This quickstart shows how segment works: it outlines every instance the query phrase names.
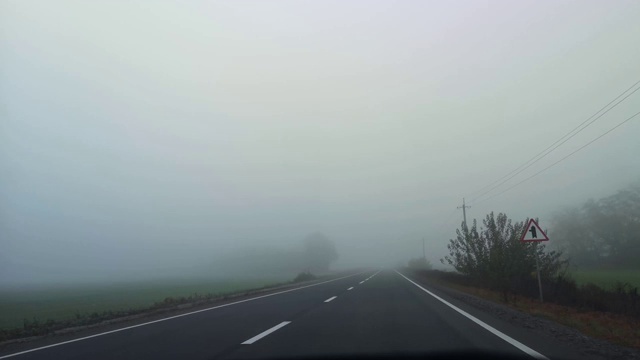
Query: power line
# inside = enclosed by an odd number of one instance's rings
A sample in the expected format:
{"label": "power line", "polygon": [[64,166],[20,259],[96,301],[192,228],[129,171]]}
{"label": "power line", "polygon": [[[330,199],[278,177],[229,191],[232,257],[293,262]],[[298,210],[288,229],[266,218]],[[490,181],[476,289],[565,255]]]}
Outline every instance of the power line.
{"label": "power line", "polygon": [[[499,182],[499,183],[488,190],[473,198],[474,201],[479,198],[497,188],[516,176],[537,162],[545,157],[550,153],[582,131],[599,119],[626,99],[640,89],[640,87],[636,89],[605,111],[599,115],[598,114],[623,95],[632,88],[636,86],[640,81],[639,81],[626,90],[582,123],[559,139],[548,147],[520,166],[494,183]],[[598,115],[595,119],[591,120],[595,115]],[[503,178],[504,180],[500,182]]]}
{"label": "power line", "polygon": [[580,124],[543,150],[509,173],[490,184],[475,192],[478,193],[488,188],[489,189],[474,197],[474,201],[479,198],[499,187],[531,166],[543,158],[592,124],[640,89],[640,87],[634,90],[622,99],[601,114],[602,111],[640,83],[640,79],[616,97]]}
{"label": "power line", "polygon": [[[556,143],[552,144],[553,148],[552,148],[541,156],[501,182],[490,189],[475,197],[474,200],[475,200],[497,188],[524,171],[545,157],[560,146],[565,143],[569,140],[592,124],[630,96],[637,91],[640,90],[640,87],[636,89],[614,105],[598,116],[592,120],[583,127],[568,137],[565,136],[559,140],[559,141],[566,137],[560,144],[557,140]],[[554,147],[553,145],[557,143]]]}
{"label": "power line", "polygon": [[616,129],[634,118],[640,114],[640,112],[638,112],[633,115],[612,128],[587,143],[569,154],[534,174],[517,183],[506,189],[498,193],[488,197],[474,204],[482,203],[490,199],[500,195],[512,189],[533,178],[568,158],[578,152],[585,148],[594,142],[598,140]]}
{"label": "power line", "polygon": [[458,208],[455,208],[447,217],[438,228],[436,233],[440,233],[449,222],[454,214],[456,213]]}

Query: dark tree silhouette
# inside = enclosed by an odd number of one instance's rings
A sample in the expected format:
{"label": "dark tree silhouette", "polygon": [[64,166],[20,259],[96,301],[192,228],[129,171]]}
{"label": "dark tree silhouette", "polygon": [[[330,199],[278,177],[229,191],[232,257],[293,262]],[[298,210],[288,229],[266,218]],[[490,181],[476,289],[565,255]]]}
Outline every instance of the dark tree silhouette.
{"label": "dark tree silhouette", "polygon": [[583,267],[593,267],[640,268],[640,203],[640,182],[623,189],[613,195],[596,200],[589,200],[580,207],[566,209],[555,214],[551,228],[554,243],[564,250],[573,264]]}
{"label": "dark tree silhouette", "polygon": [[314,232],[306,237],[304,240],[304,255],[306,262],[306,266],[309,271],[316,272],[323,272],[328,270],[331,263],[339,258],[336,250],[335,245],[328,237],[319,232]]}

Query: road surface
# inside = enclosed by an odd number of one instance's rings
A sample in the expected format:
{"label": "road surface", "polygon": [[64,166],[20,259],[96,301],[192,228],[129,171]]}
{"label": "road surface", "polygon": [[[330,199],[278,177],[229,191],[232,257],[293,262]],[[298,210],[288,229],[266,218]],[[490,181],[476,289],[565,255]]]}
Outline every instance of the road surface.
{"label": "road surface", "polygon": [[524,356],[530,358],[584,358],[577,352],[549,339],[540,339],[523,329],[510,325],[449,298],[445,295],[414,282],[408,277],[394,270],[366,272],[264,295],[256,296],[167,318],[160,318],[150,322],[93,331],[90,335],[83,334],[70,338],[49,337],[39,343],[4,349],[0,353],[0,359],[186,359],[272,358],[393,353],[420,354],[447,351],[487,351]]}

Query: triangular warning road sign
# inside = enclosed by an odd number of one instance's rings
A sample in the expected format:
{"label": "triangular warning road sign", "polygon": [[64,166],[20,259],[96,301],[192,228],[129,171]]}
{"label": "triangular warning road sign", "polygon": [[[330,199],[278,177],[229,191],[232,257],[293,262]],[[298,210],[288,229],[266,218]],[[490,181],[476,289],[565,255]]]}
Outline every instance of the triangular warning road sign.
{"label": "triangular warning road sign", "polygon": [[548,241],[550,240],[534,219],[530,219],[520,240],[521,241]]}

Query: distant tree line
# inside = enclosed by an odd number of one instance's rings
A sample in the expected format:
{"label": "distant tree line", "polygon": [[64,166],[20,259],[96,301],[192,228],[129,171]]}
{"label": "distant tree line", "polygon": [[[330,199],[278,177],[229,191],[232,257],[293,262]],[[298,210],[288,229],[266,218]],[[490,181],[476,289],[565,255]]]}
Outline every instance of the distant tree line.
{"label": "distant tree line", "polygon": [[417,257],[419,258],[413,258],[408,262],[408,266],[410,269],[419,270],[431,270],[432,268],[432,264],[426,258],[422,257]]}
{"label": "distant tree line", "polygon": [[338,254],[333,241],[323,234],[319,232],[314,232],[303,239],[303,258],[308,272],[324,272],[328,271],[331,263],[338,259]]}
{"label": "distant tree line", "polygon": [[325,235],[319,232],[314,232],[303,238],[298,247],[285,248],[269,247],[260,247],[245,249],[234,254],[229,254],[225,258],[216,260],[212,265],[212,270],[223,275],[243,276],[284,275],[296,274],[301,272],[319,274],[327,272],[334,261],[338,259],[338,254],[334,242]]}
{"label": "distant tree line", "polygon": [[579,207],[566,209],[556,214],[553,220],[550,232],[554,242],[562,249],[571,260],[572,264],[582,267],[601,268],[605,267],[612,268],[640,269],[640,181],[612,195],[596,200],[589,200]]}

